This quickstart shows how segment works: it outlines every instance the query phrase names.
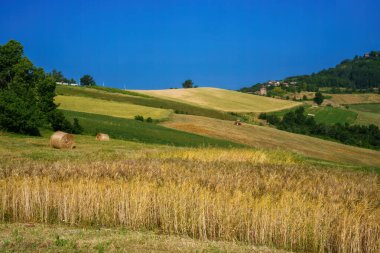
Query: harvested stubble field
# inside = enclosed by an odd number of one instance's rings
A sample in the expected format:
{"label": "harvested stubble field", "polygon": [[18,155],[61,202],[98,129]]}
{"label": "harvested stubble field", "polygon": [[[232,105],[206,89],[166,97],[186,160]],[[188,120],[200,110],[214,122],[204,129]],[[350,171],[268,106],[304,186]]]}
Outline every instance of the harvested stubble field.
{"label": "harvested stubble field", "polygon": [[258,148],[263,148],[289,150],[302,155],[320,160],[367,166],[378,169],[380,166],[380,151],[373,150],[356,147],[299,134],[290,133],[273,128],[263,126],[244,124],[238,127],[232,123],[234,122],[189,115],[173,115],[172,120],[161,123],[165,126],[180,130],[203,135],[211,137],[224,139]]}
{"label": "harvested stubble field", "polygon": [[89,88],[81,87],[57,86],[56,91],[58,95],[71,96],[76,96],[100,99],[103,100],[118,102],[135,105],[138,105],[155,108],[166,109],[177,112],[177,113],[186,114],[197,115],[215,118],[229,120],[233,120],[237,118],[229,113],[228,113],[212,109],[199,107],[186,103],[144,95],[145,94],[115,89],[96,87]]}
{"label": "harvested stubble field", "polygon": [[[242,148],[223,149],[219,148],[178,148],[142,145],[120,141],[100,144],[87,150],[51,150],[44,147],[45,138],[14,138],[4,135],[1,142],[12,144],[12,152],[4,155],[0,168],[0,217],[3,222],[11,223],[18,222],[54,224],[65,224],[73,226],[106,227],[122,227],[131,230],[150,230],[169,235],[178,235],[205,240],[237,241],[253,245],[263,245],[295,251],[320,252],[378,252],[380,248],[380,195],[378,174],[346,169],[337,166],[325,167],[317,166],[289,153],[278,151],[272,152]],[[24,155],[34,149],[42,150],[38,159],[32,159]],[[82,143],[91,137],[81,137]],[[73,158],[64,153],[76,153]],[[66,158],[52,162],[62,156]]]}
{"label": "harvested stubble field", "polygon": [[330,99],[326,99],[324,103],[325,104],[326,104],[330,103],[339,105],[348,104],[353,104],[374,103],[380,103],[380,94],[368,93],[366,94],[330,94],[332,98]]}
{"label": "harvested stubble field", "polygon": [[253,95],[235,91],[216,88],[193,88],[191,89],[179,89],[157,90],[136,90],[136,92],[159,98],[182,102],[197,106],[228,112],[265,112],[281,110],[301,105],[299,103],[291,101],[272,98],[261,96]]}
{"label": "harvested stubble field", "polygon": [[348,107],[352,110],[356,111],[358,114],[358,116],[355,122],[357,124],[364,124],[362,125],[374,124],[380,127],[380,103],[368,103],[366,104],[359,104],[351,105]]}

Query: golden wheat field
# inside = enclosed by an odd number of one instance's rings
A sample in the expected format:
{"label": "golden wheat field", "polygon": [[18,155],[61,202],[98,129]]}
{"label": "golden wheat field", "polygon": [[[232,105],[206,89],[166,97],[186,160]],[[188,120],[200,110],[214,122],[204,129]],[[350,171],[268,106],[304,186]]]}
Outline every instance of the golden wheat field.
{"label": "golden wheat field", "polygon": [[[281,151],[270,152],[258,149],[238,148],[225,149],[208,147],[200,148],[178,148],[140,145],[134,146],[118,140],[114,145],[119,148],[112,150],[112,143],[102,143],[90,150],[67,150],[51,150],[45,147],[43,138],[29,138],[33,141],[1,136],[13,151],[4,156],[0,168],[0,218],[3,223],[36,223],[94,227],[109,227],[158,231],[163,234],[184,236],[204,240],[218,240],[242,242],[251,245],[264,245],[292,251],[317,252],[380,252],[380,194],[378,174],[336,166],[325,166],[312,163],[290,153]],[[31,149],[42,150],[37,157],[28,155]],[[91,137],[80,137],[82,143]]]}

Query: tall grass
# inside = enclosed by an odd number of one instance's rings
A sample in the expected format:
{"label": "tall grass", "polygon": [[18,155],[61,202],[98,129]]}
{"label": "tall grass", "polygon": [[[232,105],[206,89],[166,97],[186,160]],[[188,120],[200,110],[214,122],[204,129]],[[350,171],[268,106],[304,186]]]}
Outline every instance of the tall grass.
{"label": "tall grass", "polygon": [[4,162],[0,166],[0,219],[4,222],[34,222],[97,226],[123,226],[133,229],[157,229],[167,234],[176,234],[205,239],[236,240],[259,245],[268,245],[297,251],[318,252],[380,252],[380,195],[378,174],[367,173],[337,169],[321,168],[301,163],[291,155],[281,152],[272,154],[264,152],[241,149],[182,149],[177,151],[137,152],[114,161],[84,161],[73,164],[69,161],[50,163],[25,160]]}

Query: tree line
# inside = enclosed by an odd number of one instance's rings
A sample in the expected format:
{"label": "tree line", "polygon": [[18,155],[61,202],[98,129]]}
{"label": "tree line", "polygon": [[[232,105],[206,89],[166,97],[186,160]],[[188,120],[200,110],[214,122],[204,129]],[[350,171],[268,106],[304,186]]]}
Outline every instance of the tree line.
{"label": "tree line", "polygon": [[[279,87],[267,86],[269,96],[281,96],[280,92],[299,92],[303,91],[316,92],[323,87],[330,87],[329,93],[348,93],[371,92],[376,92],[380,93],[380,51],[373,51],[363,56],[356,56],[352,59],[343,60],[341,63],[332,68],[321,70],[320,72],[309,75],[304,75],[288,77],[283,80],[283,83],[287,83],[288,85]],[[250,87],[244,87],[239,90],[243,92],[256,92],[266,83],[258,83]]]}
{"label": "tree line", "polygon": [[372,124],[368,126],[343,124],[338,123],[334,125],[330,125],[322,123],[316,123],[314,117],[306,116],[304,107],[300,107],[293,111],[289,112],[284,115],[282,119],[274,114],[261,113],[259,116],[260,119],[266,120],[269,124],[274,125],[278,129],[290,132],[336,140],[344,144],[374,149],[380,149],[380,131],[378,126]]}
{"label": "tree line", "polygon": [[43,126],[51,127],[54,130],[60,130],[72,133],[79,133],[83,130],[76,118],[73,122],[69,122],[65,117],[61,111],[57,110],[58,106],[54,102],[56,83],[55,79],[50,74],[46,74],[43,69],[35,66],[24,54],[23,46],[14,39],[4,45],[0,45],[0,129],[17,133],[33,135],[40,135],[39,128]]}
{"label": "tree line", "polygon": [[380,87],[380,51],[371,51],[368,55],[362,56],[356,56],[351,61],[350,59],[344,60],[333,68],[326,69],[314,74],[301,76],[290,77],[285,79],[285,81],[290,82],[295,81],[301,84],[315,85],[318,87],[334,87],[336,92],[337,88],[338,88],[340,92],[347,91],[351,92],[362,91],[373,91]]}
{"label": "tree line", "polygon": [[[72,84],[73,84],[77,82],[72,78],[66,78],[62,73],[62,72],[55,69],[53,69],[48,75],[53,78],[55,82],[67,83]],[[95,86],[97,85],[96,82],[92,76],[88,74],[84,74],[80,79],[80,85],[83,86]]]}

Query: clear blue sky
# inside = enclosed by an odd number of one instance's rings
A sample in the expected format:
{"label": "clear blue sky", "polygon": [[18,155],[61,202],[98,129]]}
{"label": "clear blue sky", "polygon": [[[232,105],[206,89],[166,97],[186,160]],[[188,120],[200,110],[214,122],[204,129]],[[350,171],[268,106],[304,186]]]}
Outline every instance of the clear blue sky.
{"label": "clear blue sky", "polygon": [[107,86],[135,89],[156,89],[174,87],[179,87],[185,79],[191,79],[200,86],[210,86],[234,89],[272,79],[280,79],[292,75],[312,73],[327,67],[334,66],[342,60],[372,50],[380,50],[380,1],[357,0],[295,1],[241,1],[237,0],[223,1],[140,0],[136,1],[34,1],[0,0],[1,11],[0,20],[0,44],[6,43],[10,39],[18,40],[24,45],[26,54],[35,64],[49,71],[55,68],[63,72],[66,77],[78,80],[84,74],[91,74],[100,85],[104,82]]}

